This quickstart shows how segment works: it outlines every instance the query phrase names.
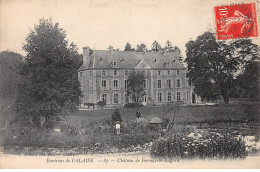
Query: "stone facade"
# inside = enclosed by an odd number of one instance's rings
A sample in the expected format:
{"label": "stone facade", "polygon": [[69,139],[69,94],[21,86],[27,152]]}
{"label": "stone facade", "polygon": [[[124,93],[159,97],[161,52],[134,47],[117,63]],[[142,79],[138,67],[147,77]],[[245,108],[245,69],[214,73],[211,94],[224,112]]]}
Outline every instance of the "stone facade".
{"label": "stone facade", "polygon": [[179,61],[177,56],[178,52],[171,53],[155,52],[143,52],[139,53],[135,52],[130,52],[107,50],[101,50],[90,52],[88,46],[83,49],[83,64],[78,71],[78,78],[81,84],[81,88],[83,95],[81,99],[80,108],[85,107],[89,104],[95,104],[102,100],[106,101],[107,107],[122,106],[129,102],[129,100],[126,96],[127,85],[126,81],[130,72],[134,70],[140,70],[145,73],[146,79],[144,86],[146,94],[143,98],[143,105],[160,105],[169,102],[180,102],[186,104],[195,103],[197,97],[193,92],[193,87],[189,85],[188,80],[186,77],[186,69]]}

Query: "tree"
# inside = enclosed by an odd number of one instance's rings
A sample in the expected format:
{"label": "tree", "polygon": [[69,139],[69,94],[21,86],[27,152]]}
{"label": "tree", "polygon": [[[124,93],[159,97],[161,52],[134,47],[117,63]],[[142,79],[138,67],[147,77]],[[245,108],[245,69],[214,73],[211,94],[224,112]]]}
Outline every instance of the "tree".
{"label": "tree", "polygon": [[96,104],[99,106],[103,109],[104,106],[106,106],[106,102],[104,101],[100,101]]}
{"label": "tree", "polygon": [[174,49],[174,51],[178,51],[178,55],[180,63],[181,62],[183,62],[183,57],[180,49],[178,48],[180,47],[175,46]]}
{"label": "tree", "polygon": [[199,36],[195,41],[189,41],[186,45],[186,61],[188,65],[188,74],[191,81],[195,87],[195,92],[204,99],[211,100],[215,100],[218,95],[223,96],[224,101],[228,103],[229,94],[234,78],[234,74],[237,70],[236,66],[238,63],[236,59],[232,58],[232,48],[224,42],[217,42],[213,33],[207,32],[203,33],[205,34]]}
{"label": "tree", "polygon": [[40,122],[41,118],[45,118],[44,127],[52,127],[55,123],[55,122],[60,120],[61,116],[66,114],[77,107],[81,93],[80,89],[80,85],[77,78],[78,61],[79,55],[74,44],[68,46],[68,42],[66,39],[66,34],[64,30],[60,28],[58,23],[53,24],[51,20],[40,19],[40,25],[35,25],[34,30],[31,30],[26,39],[26,44],[22,47],[27,53],[25,60],[25,64],[21,70],[22,80],[19,85],[18,96],[16,105],[17,119],[20,119],[27,123],[31,121],[36,127],[41,127]]}
{"label": "tree", "polygon": [[112,119],[111,117],[113,123],[120,122],[122,122],[121,113],[120,115],[119,109],[116,108],[112,115]]}
{"label": "tree", "polygon": [[137,45],[137,52],[145,52],[147,50],[147,46],[146,45],[142,43],[143,44]]}
{"label": "tree", "polygon": [[145,80],[145,78],[144,74],[140,71],[131,71],[129,75],[127,81],[128,82],[127,89],[127,96],[132,98],[133,101],[137,104],[139,104],[139,101],[145,93],[143,85]]}
{"label": "tree", "polygon": [[168,52],[173,52],[174,51],[174,47],[173,47],[171,42],[168,40],[167,40],[165,44],[165,47],[164,47],[167,53]]}
{"label": "tree", "polygon": [[125,51],[132,51],[131,45],[128,41],[125,46],[124,52]]}
{"label": "tree", "polygon": [[20,54],[12,52],[6,51],[4,51],[0,53],[0,123],[3,127],[11,121],[14,116],[14,106],[17,94],[17,86],[19,82],[20,75],[19,74],[19,70],[20,68],[23,64],[22,57]]}
{"label": "tree", "polygon": [[161,45],[155,40],[152,44],[152,51],[157,52],[161,50]]}

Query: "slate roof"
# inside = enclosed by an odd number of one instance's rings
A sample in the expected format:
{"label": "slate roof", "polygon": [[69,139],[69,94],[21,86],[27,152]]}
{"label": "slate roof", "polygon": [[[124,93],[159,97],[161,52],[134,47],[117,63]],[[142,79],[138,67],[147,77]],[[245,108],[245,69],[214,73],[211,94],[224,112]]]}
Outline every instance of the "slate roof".
{"label": "slate roof", "polygon": [[[179,62],[177,52],[170,53],[154,52],[137,52],[115,51],[111,52],[108,50],[95,50],[95,52],[90,55],[88,65],[83,65],[78,69],[80,70],[95,69],[104,69],[117,68],[132,69],[136,67],[137,65],[143,61],[147,63],[151,68],[152,69],[166,69],[165,65],[169,65],[168,66],[167,68],[172,69],[180,69],[184,70],[186,68]],[[116,62],[116,66],[113,66],[112,62]]]}

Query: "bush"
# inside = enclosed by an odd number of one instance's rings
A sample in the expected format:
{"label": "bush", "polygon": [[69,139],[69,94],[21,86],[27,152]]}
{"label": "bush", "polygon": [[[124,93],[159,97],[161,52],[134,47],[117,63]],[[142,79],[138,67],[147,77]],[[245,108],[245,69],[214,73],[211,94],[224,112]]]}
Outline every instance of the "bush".
{"label": "bush", "polygon": [[96,104],[99,106],[103,109],[104,106],[106,106],[106,102],[104,101],[100,101]]}
{"label": "bush", "polygon": [[152,156],[158,157],[171,158],[179,158],[188,159],[192,158],[209,159],[215,159],[238,158],[245,158],[247,155],[245,144],[242,139],[238,139],[233,137],[229,135],[224,135],[222,138],[217,135],[211,135],[208,139],[204,139],[200,141],[195,139],[188,138],[182,137],[176,134],[172,137],[163,139],[164,138],[160,139],[153,143],[152,147],[150,152]]}
{"label": "bush", "polygon": [[133,103],[135,102],[131,103],[128,103],[123,106],[126,108],[138,108],[142,107],[142,105],[137,103]]}

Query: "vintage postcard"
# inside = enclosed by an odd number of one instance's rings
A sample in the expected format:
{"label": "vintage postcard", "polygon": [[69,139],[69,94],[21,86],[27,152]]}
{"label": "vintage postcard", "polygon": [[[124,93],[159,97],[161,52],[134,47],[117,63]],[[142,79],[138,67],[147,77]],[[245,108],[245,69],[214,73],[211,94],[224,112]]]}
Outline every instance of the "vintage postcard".
{"label": "vintage postcard", "polygon": [[259,28],[260,0],[252,0],[101,0],[0,0],[0,169],[204,169],[251,169],[260,168],[260,92],[259,88],[260,78],[260,47]]}

